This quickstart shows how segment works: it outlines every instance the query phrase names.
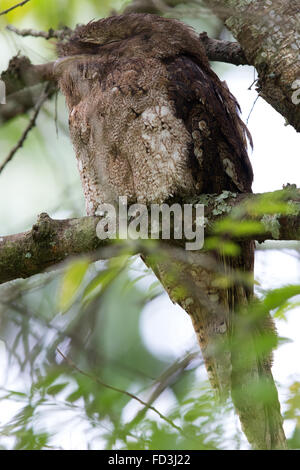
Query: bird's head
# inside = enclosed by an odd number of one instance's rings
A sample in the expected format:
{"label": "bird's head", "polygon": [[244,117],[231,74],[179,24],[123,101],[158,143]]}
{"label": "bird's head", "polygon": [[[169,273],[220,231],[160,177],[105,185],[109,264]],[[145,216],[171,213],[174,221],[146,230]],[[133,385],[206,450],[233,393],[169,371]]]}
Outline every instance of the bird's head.
{"label": "bird's head", "polygon": [[85,25],[81,25],[77,26],[73,34],[67,41],[59,43],[57,47],[59,57],[73,56],[80,54],[88,54],[88,55],[109,53],[119,55],[130,54],[134,55],[137,51],[141,51],[158,56],[175,55],[186,50],[193,54],[193,49],[198,52],[202,47],[197,35],[192,28],[177,20],[166,18],[151,14],[126,14],[124,15],[114,16],[96,21],[92,21]]}

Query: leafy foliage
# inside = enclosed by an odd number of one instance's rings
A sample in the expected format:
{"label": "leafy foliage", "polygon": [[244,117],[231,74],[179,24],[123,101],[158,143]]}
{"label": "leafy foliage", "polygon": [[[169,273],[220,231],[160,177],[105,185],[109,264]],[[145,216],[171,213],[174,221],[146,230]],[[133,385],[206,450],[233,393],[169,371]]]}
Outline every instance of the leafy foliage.
{"label": "leafy foliage", "polygon": [[[159,376],[169,364],[165,359],[158,360],[144,346],[139,329],[139,317],[144,306],[162,294],[156,282],[149,284],[149,274],[143,273],[137,278],[132,278],[137,260],[131,260],[124,268],[124,257],[96,268],[91,266],[88,273],[82,261],[68,266],[59,280],[55,277],[37,286],[33,281],[21,282],[18,289],[5,295],[10,297],[9,304],[3,315],[3,336],[7,336],[6,344],[13,343],[9,353],[10,369],[22,376],[20,389],[24,391],[2,389],[1,400],[17,402],[20,407],[17,412],[1,429],[1,435],[5,436],[10,448],[21,449],[40,449],[55,446],[56,422],[55,416],[67,412],[71,419],[65,423],[66,429],[75,422],[79,423],[87,441],[82,437],[82,445],[106,448],[164,449],[213,448],[222,447],[222,424],[216,418],[219,412],[205,381],[196,382],[197,364],[195,353],[181,368],[173,364],[172,372],[159,380]],[[173,396],[173,404],[165,416],[172,424],[168,424],[155,413],[135,402],[124,391],[131,390],[134,395],[145,397],[154,389],[157,382],[162,388],[155,395],[156,399],[168,389]],[[64,316],[55,311],[55,304],[43,304],[43,297],[53,290],[60,291],[62,287],[67,299],[74,299]],[[86,291],[102,283],[106,283],[106,289],[99,289],[89,303],[85,302]],[[75,286],[79,286],[78,278],[87,284],[74,297],[74,284],[68,281],[77,272]],[[46,321],[34,310],[33,306],[43,305]],[[136,418],[128,419],[126,409],[130,405]],[[62,348],[69,360],[64,361],[58,353]],[[139,288],[139,283],[147,281],[148,287]],[[125,393],[114,390],[109,387],[121,388]],[[83,281],[83,271],[88,279]],[[107,385],[99,385],[99,379]]]}
{"label": "leafy foliage", "polygon": [[[61,273],[17,283],[17,287],[5,286],[2,293],[2,336],[5,340],[8,356],[9,376],[18,374],[18,386],[11,390],[2,388],[1,403],[14,402],[18,409],[1,429],[2,447],[18,449],[39,449],[60,447],[60,432],[56,423],[63,419],[63,432],[77,428],[81,448],[132,449],[206,449],[239,448],[242,437],[235,425],[229,434],[226,428],[232,419],[231,403],[227,403],[227,412],[221,411],[209,389],[207,381],[199,376],[199,357],[193,352],[180,359],[158,358],[145,347],[139,324],[143,308],[161,297],[161,289],[152,276],[140,266],[137,258],[123,255],[112,260],[89,265],[85,259],[70,262]],[[238,338],[234,346],[247,352],[241,356],[249,357],[247,350],[247,333],[269,312],[282,313],[300,291],[297,285],[271,290],[249,307],[249,314],[243,325],[244,336]],[[291,397],[288,402],[287,418],[298,420],[299,387],[295,384],[291,389]],[[276,344],[275,337],[259,336],[255,349],[265,356]],[[169,405],[162,418],[157,412],[138,402],[140,398],[157,410],[164,394],[168,395]],[[268,399],[268,389],[262,384],[252,392],[259,401]],[[61,298],[62,292],[64,297],[61,311],[55,298]]]}

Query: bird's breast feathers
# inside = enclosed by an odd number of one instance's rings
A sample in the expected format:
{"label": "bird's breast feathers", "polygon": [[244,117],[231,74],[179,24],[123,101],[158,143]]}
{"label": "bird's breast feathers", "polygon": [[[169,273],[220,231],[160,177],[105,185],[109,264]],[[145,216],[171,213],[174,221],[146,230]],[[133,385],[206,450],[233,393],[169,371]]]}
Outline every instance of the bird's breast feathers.
{"label": "bird's breast feathers", "polygon": [[101,202],[116,202],[119,196],[127,196],[129,202],[159,203],[167,200],[171,197],[204,192],[220,192],[224,189],[244,191],[251,187],[251,177],[247,173],[249,165],[242,128],[233,99],[220,82],[207,75],[191,58],[181,56],[164,61],[156,58],[134,57],[130,60],[109,61],[93,56],[80,63],[79,59],[69,66],[62,77],[61,86],[66,94],[72,90],[67,97],[70,113],[70,130],[77,157],[89,214],[94,213]]}

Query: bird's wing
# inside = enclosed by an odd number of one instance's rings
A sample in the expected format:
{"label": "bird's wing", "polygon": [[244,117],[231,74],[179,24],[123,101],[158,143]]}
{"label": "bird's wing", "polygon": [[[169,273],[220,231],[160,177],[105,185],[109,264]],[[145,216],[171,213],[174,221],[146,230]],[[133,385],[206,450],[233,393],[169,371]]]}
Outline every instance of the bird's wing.
{"label": "bird's wing", "polygon": [[199,192],[218,193],[224,190],[229,190],[241,192],[250,192],[253,176],[251,164],[248,157],[246,137],[251,138],[248,130],[239,117],[239,105],[228,89],[211,70],[203,70],[192,57],[183,55],[165,60],[169,79],[168,89],[170,98],[174,104],[177,116],[183,120],[193,139],[193,147],[191,151],[191,162],[193,171],[198,183]]}

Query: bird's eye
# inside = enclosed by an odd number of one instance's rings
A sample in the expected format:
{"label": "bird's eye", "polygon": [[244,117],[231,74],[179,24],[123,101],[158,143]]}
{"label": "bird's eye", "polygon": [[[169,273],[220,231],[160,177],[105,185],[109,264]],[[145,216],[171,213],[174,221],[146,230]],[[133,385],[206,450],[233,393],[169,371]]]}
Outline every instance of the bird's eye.
{"label": "bird's eye", "polygon": [[120,41],[120,39],[118,39],[106,40],[102,38],[88,37],[83,37],[85,38],[80,38],[80,42],[82,43],[94,45],[103,46],[108,44],[115,43]]}
{"label": "bird's eye", "polygon": [[113,39],[115,40],[111,40],[104,43],[102,44],[105,45],[119,42],[121,39]]}

